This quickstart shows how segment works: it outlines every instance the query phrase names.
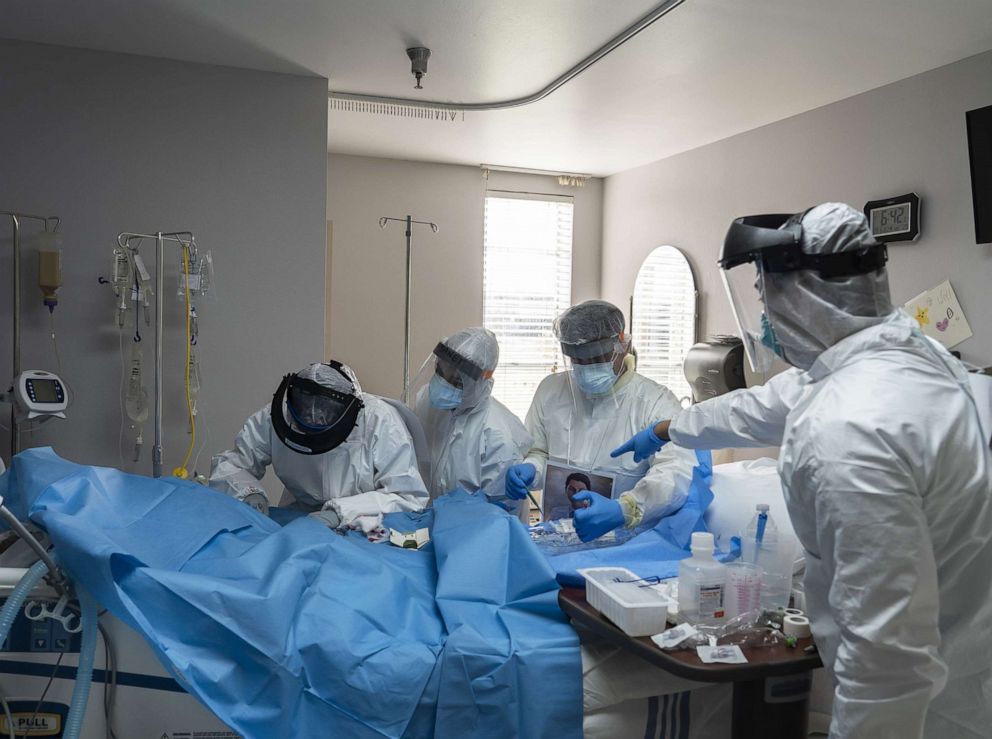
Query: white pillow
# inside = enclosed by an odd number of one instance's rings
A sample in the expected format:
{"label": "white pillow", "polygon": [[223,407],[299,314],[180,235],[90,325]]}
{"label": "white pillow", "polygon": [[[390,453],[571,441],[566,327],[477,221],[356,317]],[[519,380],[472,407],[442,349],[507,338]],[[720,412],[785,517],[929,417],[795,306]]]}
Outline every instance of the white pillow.
{"label": "white pillow", "polygon": [[755,505],[766,502],[770,507],[770,516],[776,525],[781,539],[792,542],[797,553],[796,568],[800,570],[804,563],[801,547],[793,529],[784,500],[776,461],[768,458],[717,465],[713,469],[712,491],[715,498],[703,516],[707,527],[714,535],[719,549],[729,549],[731,536],[740,536],[755,514]]}

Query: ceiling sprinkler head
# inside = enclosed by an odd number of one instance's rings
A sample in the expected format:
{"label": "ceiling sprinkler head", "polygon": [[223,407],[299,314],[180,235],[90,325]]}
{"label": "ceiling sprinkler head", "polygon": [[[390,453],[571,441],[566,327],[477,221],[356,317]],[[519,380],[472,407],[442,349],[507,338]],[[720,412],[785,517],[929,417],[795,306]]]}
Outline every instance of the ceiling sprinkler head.
{"label": "ceiling sprinkler head", "polygon": [[422,78],[426,75],[428,60],[431,54],[431,49],[424,47],[413,47],[406,50],[408,56],[411,62],[411,73],[416,77],[416,84],[414,89],[423,89],[421,83]]}

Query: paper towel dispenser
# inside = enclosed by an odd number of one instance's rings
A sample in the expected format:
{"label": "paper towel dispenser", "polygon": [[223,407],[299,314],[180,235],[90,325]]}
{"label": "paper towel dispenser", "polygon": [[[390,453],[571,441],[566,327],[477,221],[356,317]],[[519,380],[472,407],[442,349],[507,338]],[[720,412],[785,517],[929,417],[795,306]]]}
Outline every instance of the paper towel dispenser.
{"label": "paper towel dispenser", "polygon": [[742,342],[736,337],[717,336],[706,342],[697,343],[691,347],[684,362],[684,373],[693,393],[693,400],[697,403],[733,390],[746,387],[744,372],[744,351]]}

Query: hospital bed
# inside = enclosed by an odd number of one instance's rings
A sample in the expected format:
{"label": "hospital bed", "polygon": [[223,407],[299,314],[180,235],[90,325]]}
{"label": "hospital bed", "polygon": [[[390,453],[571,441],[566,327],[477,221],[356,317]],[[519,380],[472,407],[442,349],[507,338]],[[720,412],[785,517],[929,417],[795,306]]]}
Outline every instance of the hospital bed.
{"label": "hospital bed", "polygon": [[[698,684],[665,673],[607,644],[588,644],[581,647],[582,700],[584,710],[583,731],[587,737],[644,736],[653,726],[656,737],[729,737],[731,692],[727,686]],[[109,613],[100,618],[103,627],[95,665],[96,669],[82,736],[86,739],[108,736],[106,716],[112,716],[117,737],[160,736],[214,739],[237,736],[177,683],[142,637]],[[63,720],[72,690],[78,640],[53,628],[26,641],[23,629],[0,655],[0,693],[8,698],[17,720],[43,726]],[[707,525],[721,540],[742,530],[758,502],[770,502],[775,518],[790,536],[773,461],[765,460],[718,466],[713,481],[714,502],[707,511]],[[0,554],[0,566],[22,566],[31,562],[32,556],[23,546]],[[46,700],[37,708],[42,693]]]}
{"label": "hospital bed", "polygon": [[[87,684],[85,668],[73,689],[73,703],[93,706],[105,678],[87,595],[140,635],[166,674],[240,735],[271,739],[280,737],[581,736],[581,666],[576,635],[559,609],[554,573],[533,545],[526,529],[484,498],[457,491],[437,501],[429,512],[387,514],[385,524],[405,532],[431,526],[431,544],[418,551],[371,543],[356,532],[338,536],[307,515],[281,524],[220,493],[174,478],[156,480],[61,460],[51,450],[35,449],[17,455],[11,471],[0,478],[0,495],[16,520],[33,521],[51,537],[53,555],[74,586],[84,617],[82,661],[94,666],[94,691],[76,702],[76,689]],[[27,689],[22,677],[29,670],[58,679],[73,677],[41,652],[0,661],[47,663],[46,667],[13,669],[0,686],[7,695]],[[139,663],[154,664],[131,649],[117,660],[117,677],[133,678]],[[6,614],[20,615],[22,604],[11,595],[0,618],[0,635],[6,636]],[[23,720],[39,722],[41,690]],[[16,591],[26,593],[42,583],[32,578]],[[551,696],[529,688],[556,684]],[[51,641],[72,638],[49,630]],[[179,715],[185,710],[172,706],[161,713]],[[98,702],[89,719],[103,715]],[[54,648],[72,652],[68,640]],[[32,564],[32,577],[47,570]],[[170,686],[159,682],[163,701]],[[54,709],[45,720],[61,720]]]}

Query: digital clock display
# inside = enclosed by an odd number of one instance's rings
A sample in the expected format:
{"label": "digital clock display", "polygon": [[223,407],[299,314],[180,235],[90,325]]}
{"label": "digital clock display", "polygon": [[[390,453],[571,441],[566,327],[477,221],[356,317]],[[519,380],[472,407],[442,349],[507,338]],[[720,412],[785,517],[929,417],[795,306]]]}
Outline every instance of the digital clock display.
{"label": "digital clock display", "polygon": [[872,233],[876,236],[880,236],[909,233],[912,227],[911,218],[911,206],[909,202],[875,208],[870,211],[870,223]]}
{"label": "digital clock display", "polygon": [[921,199],[914,191],[903,195],[866,202],[863,211],[868,221],[872,235],[877,241],[885,243],[906,242],[914,242],[919,238],[921,226]]}

